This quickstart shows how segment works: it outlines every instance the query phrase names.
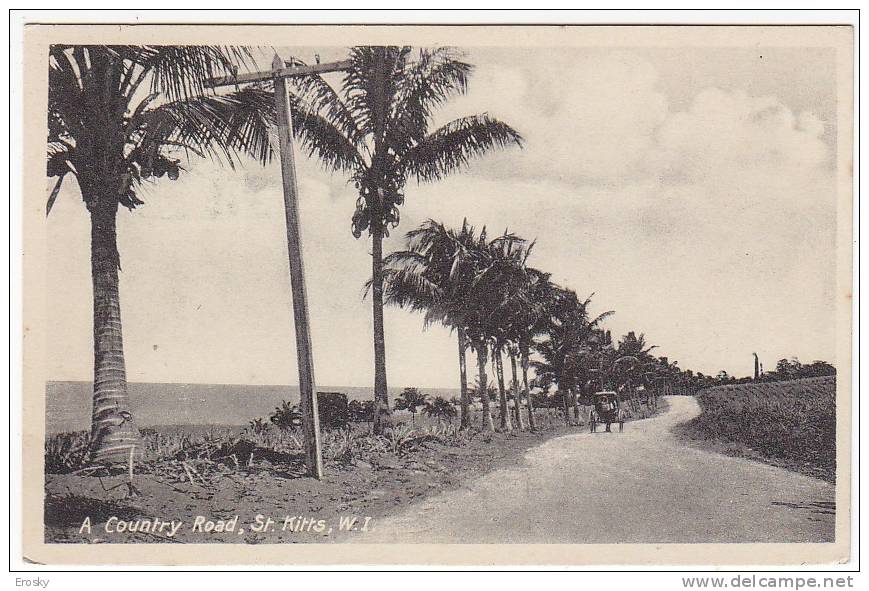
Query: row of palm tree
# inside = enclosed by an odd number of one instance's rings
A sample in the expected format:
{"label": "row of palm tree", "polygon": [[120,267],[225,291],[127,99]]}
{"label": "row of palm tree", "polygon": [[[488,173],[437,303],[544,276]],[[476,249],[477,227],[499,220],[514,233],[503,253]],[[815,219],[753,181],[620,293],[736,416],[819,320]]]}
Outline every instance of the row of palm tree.
{"label": "row of palm tree", "polygon": [[[458,229],[430,219],[406,234],[406,247],[387,256],[384,261],[385,302],[423,314],[425,327],[438,323],[452,330],[457,342],[460,391],[460,423],[463,428],[471,427],[466,353],[470,350],[476,355],[478,377],[474,387],[482,405],[484,429],[494,430],[487,367],[491,363],[497,383],[499,430],[506,431],[513,429],[511,414],[520,430],[525,428],[520,407],[524,399],[530,428],[536,429],[533,399],[528,395],[534,385],[545,390],[555,387],[563,405],[565,420],[570,423],[570,406],[576,419],[579,415],[579,400],[596,390],[615,389],[634,400],[641,391],[647,396],[663,392],[681,373],[677,364],[653,356],[644,335],[630,331],[614,345],[610,332],[601,325],[614,312],[590,313],[591,297],[580,299],[574,291],[551,282],[551,275],[528,264],[535,244],[506,230],[492,239],[484,226],[479,232],[465,219]],[[509,358],[511,372],[510,393],[505,385],[504,354]],[[515,406],[513,414],[507,408],[511,397]],[[529,381],[529,368],[534,369],[534,378]]]}
{"label": "row of palm tree", "polygon": [[[93,282],[94,386],[90,459],[95,462],[120,462],[141,449],[138,431],[130,414],[121,324],[116,216],[120,205],[132,210],[143,204],[139,188],[162,178],[178,179],[184,158],[208,157],[231,166],[247,156],[265,164],[273,157],[269,135],[276,119],[270,82],[219,93],[209,88],[208,81],[255,65],[252,52],[244,48],[196,46],[108,46],[55,45],[50,48],[47,156],[47,175],[55,180],[45,210],[50,213],[66,177],[74,176],[91,219],[91,262]],[[446,100],[466,92],[472,67],[454,48],[414,49],[404,46],[350,48],[350,66],[336,87],[317,74],[292,79],[291,115],[296,139],[308,155],[319,160],[328,171],[346,174],[359,192],[350,230],[357,239],[367,231],[372,241],[372,282],[376,414],[373,429],[380,434],[389,424],[383,313],[383,238],[398,224],[407,181],[432,182],[463,169],[472,159],[497,148],[521,145],[522,137],[512,127],[487,115],[469,115],[433,128],[433,114]]]}

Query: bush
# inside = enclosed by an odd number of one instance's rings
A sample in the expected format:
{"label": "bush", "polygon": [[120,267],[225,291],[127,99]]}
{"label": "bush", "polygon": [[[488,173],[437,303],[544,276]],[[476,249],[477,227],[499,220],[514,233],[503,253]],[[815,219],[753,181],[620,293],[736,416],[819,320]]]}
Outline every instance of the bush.
{"label": "bush", "polygon": [[373,400],[362,401],[354,400],[349,402],[348,409],[351,422],[373,422],[376,405]]}
{"label": "bush", "polygon": [[53,435],[47,438],[45,444],[45,473],[67,473],[75,471],[83,466],[87,456],[90,440],[88,431],[70,432]]}
{"label": "bush", "polygon": [[438,421],[444,421],[451,423],[453,418],[457,417],[457,411],[454,404],[439,396],[425,404],[423,411],[426,415]]}
{"label": "bush", "polygon": [[336,430],[345,429],[349,426],[350,420],[350,413],[347,395],[339,392],[318,392],[318,411],[321,429],[328,430]]}
{"label": "bush", "polygon": [[[338,392],[318,392],[318,413],[320,421],[320,428],[324,430],[335,430],[347,428],[351,419],[351,415],[346,394]],[[302,426],[302,416],[299,405],[284,401],[269,417],[270,422],[282,429],[294,429]],[[250,425],[250,429],[256,432],[263,427],[257,426],[253,420]]]}
{"label": "bush", "polygon": [[284,401],[281,406],[277,407],[274,412],[270,415],[269,419],[273,424],[281,429],[292,429],[302,426],[302,416],[300,411],[298,405],[292,405],[288,402]]}

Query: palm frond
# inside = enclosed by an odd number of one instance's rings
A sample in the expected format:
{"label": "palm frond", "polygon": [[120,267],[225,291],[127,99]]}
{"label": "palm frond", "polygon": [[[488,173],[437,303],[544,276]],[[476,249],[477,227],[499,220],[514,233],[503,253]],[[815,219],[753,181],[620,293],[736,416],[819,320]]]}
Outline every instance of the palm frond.
{"label": "palm frond", "polygon": [[324,167],[330,171],[338,171],[350,173],[356,173],[365,166],[365,161],[357,146],[338,128],[323,116],[310,108],[296,97],[291,97],[291,106],[294,134],[299,141],[303,150],[310,156],[316,156]]}
{"label": "palm frond", "polygon": [[[299,101],[308,105],[310,112],[319,114],[353,145],[360,149],[364,146],[364,134],[357,124],[350,110],[339,94],[321,75],[314,74],[303,76],[297,76],[290,79],[290,83],[295,90],[295,95]],[[305,65],[301,60],[291,60],[290,63],[294,65]]]}
{"label": "palm frond", "polygon": [[522,147],[522,136],[509,125],[484,114],[457,119],[437,129],[408,151],[403,160],[405,174],[415,176],[419,182],[428,182],[435,181],[460,170],[467,165],[471,158],[483,155],[495,148],[503,148],[513,144]]}
{"label": "palm frond", "polygon": [[240,154],[247,154],[262,163],[267,163],[272,156],[269,132],[274,123],[274,103],[271,94],[259,88],[249,87],[224,95],[203,96],[163,104],[153,109],[142,112],[132,118],[129,123],[129,134],[135,145],[129,160],[152,157],[164,146],[182,147],[198,154],[206,154],[233,167]]}
{"label": "palm frond", "polygon": [[46,207],[46,217],[50,214],[52,208],[60,191],[65,175],[59,175],[55,184],[47,200]]}
{"label": "palm frond", "polygon": [[410,51],[410,47],[386,46],[358,46],[351,49],[350,56],[351,65],[343,79],[342,91],[344,96],[344,101],[357,124],[359,130],[374,137],[376,145],[382,142],[389,117],[390,99],[396,94],[399,81]]}
{"label": "palm frond", "polygon": [[208,85],[208,81],[212,78],[232,75],[236,74],[239,66],[246,67],[253,63],[253,57],[249,48],[237,46],[220,47],[216,46],[150,46],[135,47],[136,51],[126,56],[150,72],[152,92],[157,92],[167,97],[168,101],[177,101],[215,93]]}
{"label": "palm frond", "polygon": [[461,60],[462,53],[454,48],[441,47],[432,49],[421,49],[418,58],[409,64],[400,82],[391,110],[391,123],[387,144],[399,155],[403,154],[425,136],[434,109],[440,106],[453,96],[464,94],[467,90],[469,77],[473,66]]}

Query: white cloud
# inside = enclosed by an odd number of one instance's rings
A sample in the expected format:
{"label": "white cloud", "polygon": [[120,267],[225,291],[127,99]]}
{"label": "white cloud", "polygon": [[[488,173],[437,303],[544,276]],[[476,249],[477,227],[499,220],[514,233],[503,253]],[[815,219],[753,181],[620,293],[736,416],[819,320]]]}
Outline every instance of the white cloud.
{"label": "white cloud", "polygon": [[648,62],[629,51],[581,56],[571,59],[542,54],[510,66],[499,62],[480,65],[472,76],[469,95],[456,100],[438,119],[485,111],[509,123],[525,136],[526,146],[522,152],[511,150],[498,158],[497,174],[509,173],[513,176],[559,178],[566,180],[598,181],[633,176],[653,141],[653,133],[667,115],[666,97],[655,87],[656,73]]}
{"label": "white cloud", "polygon": [[810,113],[805,112],[797,116],[785,105],[773,97],[751,97],[742,92],[727,92],[713,87],[698,93],[687,111],[670,114],[658,131],[656,144],[649,154],[649,172],[663,171],[679,178],[697,180],[710,176],[719,178],[741,174],[749,170],[759,170],[766,174],[786,172],[790,167],[815,167],[828,163],[829,149],[820,137],[824,131],[823,123]]}

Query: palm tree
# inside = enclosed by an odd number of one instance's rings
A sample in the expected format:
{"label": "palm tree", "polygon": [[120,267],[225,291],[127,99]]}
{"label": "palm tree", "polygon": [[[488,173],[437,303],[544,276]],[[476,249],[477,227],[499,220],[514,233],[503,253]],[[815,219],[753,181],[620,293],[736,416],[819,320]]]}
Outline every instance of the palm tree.
{"label": "palm tree", "polygon": [[[512,309],[530,305],[521,287],[525,281],[525,263],[530,250],[524,248],[524,240],[507,232],[490,241],[485,228],[478,234],[465,220],[460,231],[447,229],[443,224],[430,220],[407,234],[407,249],[391,253],[385,260],[385,302],[425,313],[425,326],[438,321],[458,332],[460,377],[464,400],[468,400],[465,356],[466,348],[470,347],[477,355],[479,378],[486,428],[494,428],[489,411],[486,365],[491,354],[500,390],[500,428],[509,431],[510,424],[500,351],[508,344],[509,321]],[[462,410],[462,427],[470,426],[466,402]]]}
{"label": "palm tree", "polygon": [[535,368],[538,379],[542,385],[556,383],[562,396],[566,424],[570,424],[568,402],[571,401],[574,408],[574,414],[578,415],[576,404],[577,388],[585,388],[590,381],[603,344],[600,334],[600,323],[614,312],[609,311],[592,318],[588,312],[591,296],[581,302],[573,291],[562,288],[556,288],[550,303],[550,309],[545,339],[535,343],[535,348],[541,360],[531,363]]}
{"label": "palm tree", "polygon": [[427,396],[422,393],[416,388],[409,387],[404,389],[396,400],[395,405],[396,410],[408,410],[412,416],[412,424],[415,425],[415,415],[420,407],[424,407],[427,403]]}
{"label": "palm tree", "polygon": [[650,352],[658,347],[654,345],[647,345],[645,336],[642,332],[638,337],[634,331],[630,331],[620,339],[612,357],[610,364],[611,379],[616,389],[624,388],[631,401],[636,404],[634,388],[639,384],[646,382],[647,373],[653,368],[655,361]]}
{"label": "palm tree", "polygon": [[357,239],[367,230],[372,240],[372,295],[374,335],[375,397],[378,407],[373,430],[382,434],[389,420],[383,315],[383,266],[382,243],[390,228],[398,226],[406,182],[413,177],[419,182],[432,182],[463,169],[471,159],[497,148],[521,144],[521,136],[510,126],[485,114],[463,117],[431,130],[434,110],[450,98],[465,93],[472,66],[462,60],[461,54],[452,48],[421,49],[416,52],[408,46],[363,46],[350,49],[350,66],[337,92],[317,74],[293,80],[299,101],[326,123],[317,133],[300,136],[303,147],[320,158],[327,169],[348,174],[359,192],[350,230]]}
{"label": "palm tree", "polygon": [[138,188],[163,177],[177,179],[182,169],[180,155],[208,156],[232,164],[242,151],[265,163],[270,157],[268,132],[270,95],[259,89],[245,89],[221,95],[206,92],[206,82],[211,77],[230,74],[249,59],[248,50],[198,46],[112,46],[52,45],[49,56],[47,175],[58,178],[45,206],[48,215],[68,174],[75,178],[91,221],[91,267],[93,284],[94,388],[90,455],[93,462],[112,463],[126,461],[141,450],[139,433],[130,414],[122,337],[118,272],[121,267],[116,234],[116,215],[120,205],[132,210],[142,204]]}
{"label": "palm tree", "polygon": [[484,228],[472,249],[474,265],[474,277],[463,305],[466,331],[472,348],[477,355],[479,378],[483,393],[482,398],[487,429],[494,429],[488,410],[488,397],[485,393],[487,380],[485,369],[490,348],[499,388],[500,414],[500,429],[508,431],[511,427],[503,378],[502,348],[507,344],[511,310],[517,306],[533,304],[524,299],[528,294],[520,289],[526,270],[525,265],[529,251],[525,245],[525,240],[505,230],[504,234],[488,241]]}
{"label": "palm tree", "polygon": [[[516,416],[516,422],[519,430],[524,430],[525,428],[521,412],[521,400],[522,392],[517,373],[517,365],[518,345],[512,342],[507,345],[507,350],[511,368],[511,384],[510,386],[514,402],[514,409]],[[533,409],[529,405],[529,426],[533,431],[535,427],[533,415]]]}
{"label": "palm tree", "polygon": [[489,298],[486,311],[490,319],[489,331],[492,344],[492,354],[499,390],[500,414],[500,429],[508,432],[512,428],[508,407],[503,365],[503,351],[507,351],[511,358],[512,380],[511,387],[514,399],[518,428],[523,428],[519,404],[515,357],[513,353],[513,343],[525,329],[520,324],[541,305],[528,289],[530,279],[527,261],[535,244],[526,244],[525,240],[509,233],[505,228],[504,234],[488,245],[485,259],[488,268],[480,274],[485,293]]}
{"label": "palm tree", "polygon": [[463,314],[467,289],[473,278],[473,269],[467,254],[476,242],[473,228],[464,221],[460,232],[456,232],[433,220],[429,220],[406,234],[407,250],[393,252],[384,259],[384,299],[385,303],[425,313],[424,324],[426,328],[436,321],[456,330],[459,356],[461,428],[470,427],[466,361],[466,351],[469,345],[464,329]]}
{"label": "palm tree", "polygon": [[532,431],[536,430],[533,399],[531,395],[528,374],[531,350],[535,337],[545,333],[550,318],[547,314],[551,308],[556,288],[550,281],[550,275],[532,267],[526,267],[524,281],[520,287],[524,294],[516,300],[519,305],[514,306],[510,314],[510,331],[515,347],[510,348],[511,367],[516,365],[514,355],[518,355],[522,374],[522,385],[524,389],[528,411],[529,427]]}
{"label": "palm tree", "polygon": [[499,398],[499,428],[501,431],[508,432],[512,430],[512,423],[509,412],[507,394],[505,384],[503,362],[503,352],[506,342],[502,337],[495,337],[491,343],[491,352],[495,374],[498,386]]}
{"label": "palm tree", "polygon": [[[387,303],[424,313],[424,327],[438,322],[456,331],[458,344],[461,396],[461,428],[470,428],[470,421],[466,355],[467,349],[472,347],[476,353],[485,346],[486,336],[472,323],[476,313],[474,288],[487,245],[486,228],[478,236],[474,227],[464,220],[460,230],[449,229],[439,222],[429,220],[406,234],[407,250],[393,252],[384,259],[384,295]],[[486,396],[482,401],[487,411],[489,401]],[[477,338],[472,343],[471,334]]]}

